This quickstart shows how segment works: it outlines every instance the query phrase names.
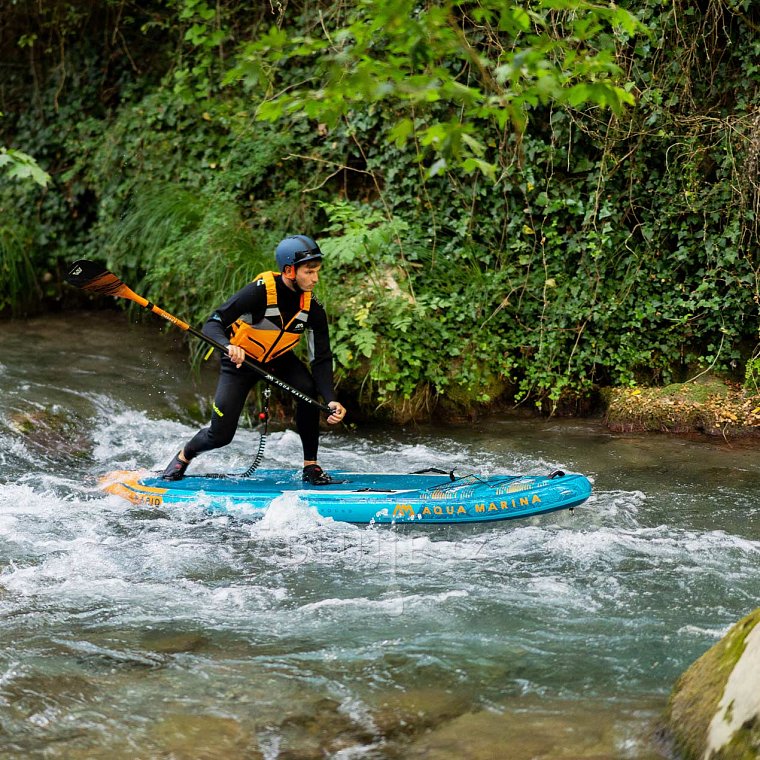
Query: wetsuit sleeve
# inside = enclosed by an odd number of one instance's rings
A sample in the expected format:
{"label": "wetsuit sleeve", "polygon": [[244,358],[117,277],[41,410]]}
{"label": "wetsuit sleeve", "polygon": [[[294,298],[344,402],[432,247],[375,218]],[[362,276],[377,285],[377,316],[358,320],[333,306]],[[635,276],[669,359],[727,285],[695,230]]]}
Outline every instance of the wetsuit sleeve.
{"label": "wetsuit sleeve", "polygon": [[326,403],[336,400],[333,371],[333,356],[330,345],[328,324],[326,314],[321,304],[314,299],[309,313],[308,326],[309,355],[312,373],[318,391]]}
{"label": "wetsuit sleeve", "polygon": [[242,316],[247,315],[246,321],[253,323],[257,322],[263,317],[266,306],[266,287],[258,281],[246,285],[213,312],[202,328],[203,334],[225,345],[229,343],[231,325]]}

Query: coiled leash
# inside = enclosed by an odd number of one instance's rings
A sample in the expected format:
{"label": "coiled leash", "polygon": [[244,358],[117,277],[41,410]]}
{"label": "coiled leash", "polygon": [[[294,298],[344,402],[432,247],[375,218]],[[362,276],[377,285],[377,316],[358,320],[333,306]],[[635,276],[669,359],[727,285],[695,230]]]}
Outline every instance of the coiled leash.
{"label": "coiled leash", "polygon": [[263,390],[264,402],[263,409],[258,416],[260,422],[263,422],[264,427],[263,431],[260,435],[259,445],[257,453],[253,462],[249,467],[240,477],[246,478],[251,476],[258,468],[263,458],[266,442],[266,438],[268,430],[269,408],[269,402],[271,390],[268,384]]}
{"label": "coiled leash", "polygon": [[259,444],[257,453],[253,462],[243,474],[209,473],[203,477],[222,479],[230,477],[239,477],[244,478],[249,477],[254,473],[261,463],[263,457],[268,429],[269,409],[269,398],[272,392],[268,384],[263,391],[264,401],[264,407],[258,416],[259,420],[264,423],[264,429],[260,436]]}

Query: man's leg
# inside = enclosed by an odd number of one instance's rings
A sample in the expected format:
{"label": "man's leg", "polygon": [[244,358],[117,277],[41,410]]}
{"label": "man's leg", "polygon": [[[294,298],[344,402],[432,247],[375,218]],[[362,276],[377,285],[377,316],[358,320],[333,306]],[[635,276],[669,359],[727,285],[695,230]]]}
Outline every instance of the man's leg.
{"label": "man's leg", "polygon": [[[308,402],[297,400],[295,417],[296,427],[302,442],[305,463],[316,463],[318,454],[319,436],[319,409]],[[307,368],[291,351],[271,362],[269,366],[273,374],[308,396],[314,398],[317,392],[312,376]]]}
{"label": "man's leg", "polygon": [[[324,485],[332,482],[330,476],[323,472],[318,463],[318,459],[320,412],[318,408],[307,402],[298,400],[296,404],[296,412],[295,417],[297,431],[301,439],[303,449],[304,465],[303,477],[305,481],[315,485]],[[288,352],[271,363],[270,368],[273,374],[307,395],[314,398],[317,392],[313,377],[307,368],[292,352]]]}
{"label": "man's leg", "polygon": [[182,478],[190,461],[200,453],[225,446],[232,441],[249,391],[258,380],[258,376],[251,371],[237,368],[229,362],[223,361],[215,395],[210,426],[199,431],[174,458],[161,477],[167,480],[178,480]]}
{"label": "man's leg", "polygon": [[199,431],[184,447],[184,452],[187,459],[192,459],[200,453],[227,445],[233,440],[244,405],[249,392],[258,379],[257,374],[243,368],[239,369],[226,360],[222,365],[213,404],[210,426]]}

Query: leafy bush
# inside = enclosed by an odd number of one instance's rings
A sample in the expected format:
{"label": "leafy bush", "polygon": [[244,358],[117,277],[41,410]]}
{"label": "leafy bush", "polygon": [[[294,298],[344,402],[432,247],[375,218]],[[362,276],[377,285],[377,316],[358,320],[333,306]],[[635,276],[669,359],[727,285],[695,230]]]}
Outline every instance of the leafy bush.
{"label": "leafy bush", "polygon": [[26,308],[39,299],[40,291],[36,274],[28,253],[30,235],[24,229],[12,224],[0,224],[0,314],[7,311],[18,312]]}

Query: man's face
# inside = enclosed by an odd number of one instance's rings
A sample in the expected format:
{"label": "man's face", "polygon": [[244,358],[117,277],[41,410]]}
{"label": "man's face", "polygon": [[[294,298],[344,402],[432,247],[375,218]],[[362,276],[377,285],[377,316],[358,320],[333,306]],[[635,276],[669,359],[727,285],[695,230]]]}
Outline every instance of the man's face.
{"label": "man's face", "polygon": [[300,265],[295,270],[295,284],[303,291],[312,292],[319,280],[319,272],[322,265],[321,261],[313,261]]}

